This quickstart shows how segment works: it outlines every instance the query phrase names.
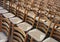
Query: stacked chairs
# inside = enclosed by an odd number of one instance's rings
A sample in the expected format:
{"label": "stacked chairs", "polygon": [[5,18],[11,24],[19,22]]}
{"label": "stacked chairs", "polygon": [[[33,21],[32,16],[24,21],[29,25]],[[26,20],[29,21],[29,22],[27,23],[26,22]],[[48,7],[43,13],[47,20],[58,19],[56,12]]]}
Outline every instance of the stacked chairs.
{"label": "stacked chairs", "polygon": [[[51,23],[50,23],[49,27],[48,27],[42,23],[40,21],[41,15],[40,15],[36,24],[36,28],[32,30],[31,30],[27,33],[28,34],[26,35],[31,37],[30,42],[40,42],[45,39],[46,35],[48,35],[48,33]],[[27,36],[26,40],[28,38]],[[37,33],[37,34],[36,35],[36,33]]]}
{"label": "stacked chairs", "polygon": [[1,26],[0,37],[0,42],[7,42],[9,40],[10,34],[10,25],[11,25],[9,20],[5,18],[2,17],[2,15],[0,15],[1,20],[0,21],[1,21],[0,28]]}
{"label": "stacked chairs", "polygon": [[46,38],[43,42],[60,42],[60,37],[59,39],[60,35],[59,28],[58,30],[55,26],[57,25],[54,25],[50,34],[50,37]]}
{"label": "stacked chairs", "polygon": [[26,35],[24,31],[20,28],[16,27],[15,28],[13,24],[12,26],[12,30],[11,35],[11,41],[9,42],[25,42]]}

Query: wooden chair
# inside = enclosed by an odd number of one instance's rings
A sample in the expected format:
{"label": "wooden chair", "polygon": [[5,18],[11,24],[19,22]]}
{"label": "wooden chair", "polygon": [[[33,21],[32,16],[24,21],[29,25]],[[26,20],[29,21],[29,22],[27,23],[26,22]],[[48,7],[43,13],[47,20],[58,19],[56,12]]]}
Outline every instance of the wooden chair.
{"label": "wooden chair", "polygon": [[38,17],[36,17],[36,21],[38,21],[38,18],[40,21],[39,22],[43,23],[44,24],[49,27],[49,26],[51,22],[48,18],[48,17],[43,14],[42,15],[41,17],[40,15],[40,20],[38,15]]}
{"label": "wooden chair", "polygon": [[0,9],[0,13],[3,13],[1,14],[6,13],[9,12],[5,9],[4,9],[6,1],[6,0],[3,1],[3,0],[2,1],[3,3],[3,5],[4,7],[1,6]]}
{"label": "wooden chair", "polygon": [[5,6],[6,0],[4,0],[3,2],[3,6],[5,9]]}
{"label": "wooden chair", "polygon": [[54,5],[57,9],[57,11],[60,11],[59,8],[60,10],[60,3],[59,2],[60,0],[56,0],[58,1],[54,0]]}
{"label": "wooden chair", "polygon": [[33,4],[34,0],[26,0],[25,3],[24,7],[28,10],[31,10],[32,7],[30,6]]}
{"label": "wooden chair", "polygon": [[25,40],[26,35],[24,31],[20,28],[16,27],[15,28],[13,24],[12,26],[11,37],[11,41],[9,42],[24,42]]}
{"label": "wooden chair", "polygon": [[23,7],[19,4],[18,4],[16,12],[16,16],[17,16],[24,20],[25,14],[25,8]]}
{"label": "wooden chair", "polygon": [[36,0],[32,2],[31,6],[31,10],[38,11],[39,9],[39,7],[41,0]]}
{"label": "wooden chair", "polygon": [[18,7],[18,9],[16,9],[23,13],[25,13],[25,9],[24,4],[25,6],[25,1],[23,0],[19,0]]}
{"label": "wooden chair", "polygon": [[59,29],[55,28],[55,25],[54,25],[51,32],[50,37],[46,38],[43,42],[59,42],[60,41],[60,37],[59,39],[60,35]]}
{"label": "wooden chair", "polygon": [[3,5],[4,9],[7,9],[8,11],[9,7],[9,1],[7,0],[3,0]]}
{"label": "wooden chair", "polygon": [[47,16],[49,11],[48,7],[47,9],[48,4],[48,0],[41,0],[39,6],[38,14],[39,12],[41,14],[42,13]]}
{"label": "wooden chair", "polygon": [[3,0],[0,1],[0,6],[3,6]]}
{"label": "wooden chair", "polygon": [[[10,25],[11,25],[9,20],[5,18],[2,18],[1,23],[0,27],[1,26],[0,36],[0,40],[1,38],[0,42],[7,42],[9,40],[10,34]],[[0,17],[1,17],[1,16],[0,15]]]}
{"label": "wooden chair", "polygon": [[9,12],[11,12],[12,0],[10,0],[9,3]]}
{"label": "wooden chair", "polygon": [[16,16],[16,8],[18,4],[19,3],[15,1],[17,0],[11,0],[10,3],[10,12],[14,13]]}
{"label": "wooden chair", "polygon": [[21,12],[20,3],[18,1],[18,6],[16,8],[16,14],[15,14],[17,17],[10,18],[10,20],[13,24],[17,24],[23,22],[25,18],[25,10],[23,13],[23,8]]}
{"label": "wooden chair", "polygon": [[34,1],[35,0],[32,0],[30,5],[31,7],[32,8],[27,8],[28,12],[28,16],[32,17],[33,19],[34,13],[35,12],[37,12],[37,16],[38,14],[38,13],[40,3],[37,3],[37,2],[41,2],[41,0],[37,0],[38,1],[36,2],[36,0]]}
{"label": "wooden chair", "polygon": [[13,24],[17,24],[23,22],[25,18],[25,12],[24,9],[25,11],[24,6],[22,10],[21,8],[22,8],[20,4],[20,0],[17,1],[19,1],[17,6],[16,7],[16,13],[15,14],[17,17],[10,18],[10,19]]}
{"label": "wooden chair", "polygon": [[[46,36],[48,34],[49,28],[50,27],[51,23],[50,23],[49,27],[48,27],[42,23],[39,22],[41,18],[40,15],[37,23],[36,22],[37,26],[36,24],[36,29],[30,30],[27,34],[27,36],[29,35],[31,37],[30,42],[34,42],[34,40],[37,42],[41,42]],[[36,33],[37,33],[37,34],[36,35]],[[29,37],[27,37],[27,38],[28,38]]]}
{"label": "wooden chair", "polygon": [[23,22],[16,25],[20,28],[21,28],[26,32],[31,29],[32,29],[33,25],[34,26],[36,16],[36,12],[35,14],[33,18],[32,18],[27,15],[28,13],[28,11],[26,11],[26,13],[25,22]]}
{"label": "wooden chair", "polygon": [[19,6],[25,7],[23,6],[26,4],[24,4],[26,0],[18,0],[19,2]]}
{"label": "wooden chair", "polygon": [[9,10],[9,2],[11,1],[7,0],[2,0],[3,4],[2,5],[3,9],[6,9],[3,11]]}

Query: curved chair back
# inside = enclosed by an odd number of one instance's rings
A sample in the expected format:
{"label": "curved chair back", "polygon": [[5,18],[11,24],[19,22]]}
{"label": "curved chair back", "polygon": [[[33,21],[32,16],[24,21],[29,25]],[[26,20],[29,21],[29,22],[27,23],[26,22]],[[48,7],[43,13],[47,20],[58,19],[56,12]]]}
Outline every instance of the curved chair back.
{"label": "curved chair back", "polygon": [[60,25],[55,24],[53,28],[52,29],[50,36],[51,37],[52,37],[57,40],[60,41],[60,28],[59,30]]}
{"label": "curved chair back", "polygon": [[21,28],[15,27],[12,25],[13,29],[12,27],[12,31],[11,34],[12,32],[11,37],[11,42],[24,42],[25,40],[26,34],[25,33]]}
{"label": "curved chair back", "polygon": [[41,20],[41,18],[42,16],[48,18],[44,15],[40,14],[38,20],[36,28],[40,29],[41,31],[47,34],[52,23],[51,21],[49,24],[49,26],[48,26],[43,23],[47,21],[46,19],[44,22],[40,22]]}
{"label": "curved chair back", "polygon": [[8,41],[10,37],[10,32],[11,26],[10,28],[11,24],[10,22],[7,18],[3,18],[1,14],[0,16],[1,18],[0,22],[1,20],[0,24],[1,23],[0,25],[1,29],[0,31],[4,33],[7,37]]}

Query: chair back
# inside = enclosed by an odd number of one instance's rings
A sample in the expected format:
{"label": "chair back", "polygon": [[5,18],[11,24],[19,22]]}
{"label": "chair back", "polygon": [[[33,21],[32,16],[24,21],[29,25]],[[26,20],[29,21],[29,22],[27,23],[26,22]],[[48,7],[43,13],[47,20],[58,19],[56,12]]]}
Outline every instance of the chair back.
{"label": "chair back", "polygon": [[37,28],[46,34],[49,32],[50,27],[52,23],[51,21],[48,27],[47,25],[46,25],[42,22],[40,22],[41,20],[42,15],[43,17],[47,17],[44,15],[40,14],[38,19],[36,28]]}
{"label": "chair back", "polygon": [[[60,25],[55,24],[53,28],[52,29],[50,36],[51,37],[52,37],[57,40],[60,41],[60,29],[57,28],[60,27]],[[56,28],[56,26],[57,26],[57,27]]]}
{"label": "chair back", "polygon": [[11,37],[11,41],[9,42],[24,42],[25,40],[26,35],[24,31],[20,28],[16,27],[15,28],[13,24],[12,25]]}

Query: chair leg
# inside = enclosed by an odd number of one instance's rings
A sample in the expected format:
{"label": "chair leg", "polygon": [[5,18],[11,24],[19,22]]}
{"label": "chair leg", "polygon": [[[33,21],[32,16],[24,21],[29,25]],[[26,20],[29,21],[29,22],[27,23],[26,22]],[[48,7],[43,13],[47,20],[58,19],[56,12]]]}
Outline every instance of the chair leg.
{"label": "chair leg", "polygon": [[2,15],[0,15],[0,33],[2,30]]}
{"label": "chair leg", "polygon": [[25,41],[23,42],[27,42],[28,36],[26,33]]}
{"label": "chair leg", "polygon": [[33,42],[33,38],[31,36],[30,42]]}
{"label": "chair leg", "polygon": [[2,22],[0,20],[0,33],[2,30]]}

